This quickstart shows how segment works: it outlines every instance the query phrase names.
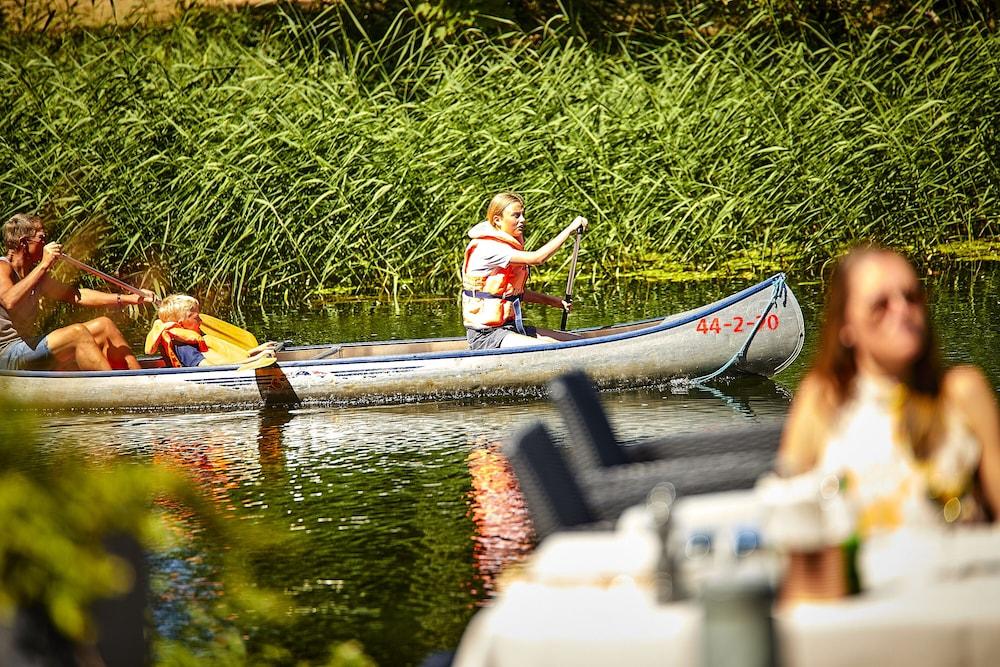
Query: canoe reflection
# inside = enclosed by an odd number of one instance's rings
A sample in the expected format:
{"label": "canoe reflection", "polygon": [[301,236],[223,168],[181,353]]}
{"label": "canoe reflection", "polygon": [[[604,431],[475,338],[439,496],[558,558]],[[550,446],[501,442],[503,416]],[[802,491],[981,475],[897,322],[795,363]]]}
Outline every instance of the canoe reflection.
{"label": "canoe reflection", "polygon": [[475,525],[473,556],[475,562],[476,578],[482,589],[473,592],[483,595],[482,600],[496,592],[498,576],[504,568],[525,558],[532,550],[534,543],[534,534],[524,501],[509,463],[495,445],[472,450],[467,459],[472,482],[469,513]]}

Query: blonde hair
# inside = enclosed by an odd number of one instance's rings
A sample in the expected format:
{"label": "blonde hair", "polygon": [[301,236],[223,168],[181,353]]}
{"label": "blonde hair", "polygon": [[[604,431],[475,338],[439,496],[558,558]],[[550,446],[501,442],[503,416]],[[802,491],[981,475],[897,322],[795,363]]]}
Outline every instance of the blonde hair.
{"label": "blonde hair", "polygon": [[524,200],[521,196],[511,192],[502,192],[495,195],[489,203],[486,212],[486,220],[492,225],[494,216],[501,216],[506,207],[513,203],[519,203],[524,207]]}
{"label": "blonde hair", "polygon": [[182,321],[196,308],[200,307],[199,301],[194,297],[184,294],[172,294],[162,299],[158,308],[158,316],[161,321],[166,322],[178,322]]}

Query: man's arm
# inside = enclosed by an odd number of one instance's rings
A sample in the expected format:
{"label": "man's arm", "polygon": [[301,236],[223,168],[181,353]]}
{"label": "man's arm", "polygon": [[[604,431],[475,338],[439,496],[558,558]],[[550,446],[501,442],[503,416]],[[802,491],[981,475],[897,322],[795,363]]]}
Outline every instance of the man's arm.
{"label": "man's arm", "polygon": [[123,294],[103,292],[86,288],[79,288],[75,290],[75,298],[70,299],[69,302],[82,306],[93,307],[120,307],[134,305],[138,305],[142,303],[152,302],[152,296],[132,294]]}
{"label": "man's arm", "polygon": [[48,271],[61,253],[61,245],[57,243],[49,243],[44,248],[42,260],[25,276],[15,283],[13,268],[8,262],[0,262],[0,304],[9,312],[19,306],[30,294],[35,289],[40,287],[44,289]]}

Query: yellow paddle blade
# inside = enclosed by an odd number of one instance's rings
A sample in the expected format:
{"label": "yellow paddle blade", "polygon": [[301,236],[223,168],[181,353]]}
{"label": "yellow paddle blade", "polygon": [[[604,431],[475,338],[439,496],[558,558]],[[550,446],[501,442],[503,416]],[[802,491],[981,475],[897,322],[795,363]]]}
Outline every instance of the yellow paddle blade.
{"label": "yellow paddle blade", "polygon": [[205,359],[209,365],[226,365],[243,362],[248,356],[248,349],[239,344],[235,343],[228,339],[222,338],[215,334],[216,333],[203,332],[204,339],[207,344],[208,349],[204,354]]}
{"label": "yellow paddle blade", "polygon": [[267,367],[273,364],[278,360],[273,356],[265,356],[247,362],[241,365],[237,369],[237,371],[244,371]]}
{"label": "yellow paddle blade", "polygon": [[208,314],[201,313],[201,329],[204,334],[210,334],[234,344],[246,350],[252,349],[260,344],[252,333]]}

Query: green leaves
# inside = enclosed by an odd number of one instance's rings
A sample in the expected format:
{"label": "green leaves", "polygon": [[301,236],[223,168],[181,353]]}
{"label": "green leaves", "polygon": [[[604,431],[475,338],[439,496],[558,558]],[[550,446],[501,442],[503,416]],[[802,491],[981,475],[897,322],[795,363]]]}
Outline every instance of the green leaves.
{"label": "green leaves", "polygon": [[326,292],[452,291],[465,231],[483,215],[484,202],[498,190],[514,189],[527,194],[529,245],[543,242],[579,213],[595,223],[587,242],[588,259],[610,279],[619,271],[645,270],[649,253],[703,269],[765,244],[791,244],[807,260],[819,260],[859,237],[909,245],[995,234],[998,210],[997,109],[1000,38],[969,28],[935,40],[888,28],[839,42],[817,30],[799,39],[767,33],[736,34],[707,41],[630,42],[613,51],[584,44],[555,22],[543,32],[489,37],[475,29],[461,29],[447,42],[428,34],[429,12],[458,26],[490,3],[464,9],[430,3],[419,17],[403,13],[373,37],[349,11],[334,6],[314,15],[289,6],[268,12],[193,13],[168,28],[0,38],[0,85],[15,91],[0,114],[0,201],[3,214],[39,207],[65,226],[64,238],[98,218],[107,221],[99,262],[104,268],[211,299],[295,299]]}

